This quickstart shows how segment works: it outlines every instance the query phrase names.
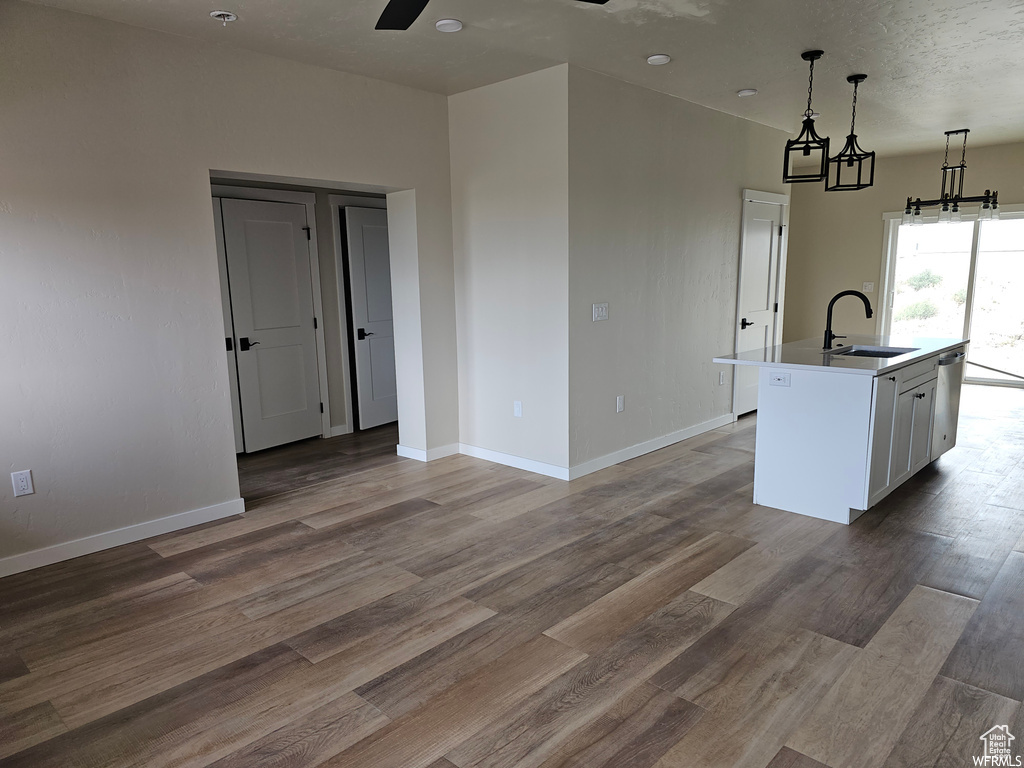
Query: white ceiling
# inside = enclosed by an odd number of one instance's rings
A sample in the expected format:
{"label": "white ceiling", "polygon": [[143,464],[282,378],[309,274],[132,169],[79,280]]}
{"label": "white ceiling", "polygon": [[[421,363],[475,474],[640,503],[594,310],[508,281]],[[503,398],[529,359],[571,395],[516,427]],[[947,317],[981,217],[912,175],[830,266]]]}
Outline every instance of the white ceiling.
{"label": "white ceiling", "polygon": [[[852,89],[845,76],[858,72],[869,74],[860,94],[857,129],[863,147],[881,154],[942,149],[944,130],[969,126],[972,146],[1024,140],[1024,0],[624,0],[593,6],[571,0],[433,0],[409,31],[375,31],[373,27],[387,0],[43,0],[42,4],[148,28],[347,71],[444,94],[460,92],[567,61],[580,66],[761,123],[795,133],[806,101],[807,66],[798,56],[803,49],[822,48],[827,54],[816,64],[814,109],[822,113],[818,128],[840,146],[848,130]],[[446,16],[463,20],[466,29],[456,34],[438,33],[432,23]],[[218,7],[236,12],[240,19],[224,28],[207,14]],[[659,68],[645,64],[651,53],[670,53],[673,63]],[[741,99],[734,93],[741,88],[758,88],[759,96]]]}

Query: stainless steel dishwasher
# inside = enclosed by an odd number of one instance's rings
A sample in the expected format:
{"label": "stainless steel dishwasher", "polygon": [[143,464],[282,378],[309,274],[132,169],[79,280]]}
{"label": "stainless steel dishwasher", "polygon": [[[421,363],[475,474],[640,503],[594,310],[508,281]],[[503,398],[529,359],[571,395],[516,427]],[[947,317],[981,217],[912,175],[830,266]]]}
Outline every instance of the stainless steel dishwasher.
{"label": "stainless steel dishwasher", "polygon": [[938,362],[938,377],[936,385],[935,408],[930,459],[933,461],[951,448],[956,444],[957,422],[966,355],[965,347],[960,347],[942,355]]}

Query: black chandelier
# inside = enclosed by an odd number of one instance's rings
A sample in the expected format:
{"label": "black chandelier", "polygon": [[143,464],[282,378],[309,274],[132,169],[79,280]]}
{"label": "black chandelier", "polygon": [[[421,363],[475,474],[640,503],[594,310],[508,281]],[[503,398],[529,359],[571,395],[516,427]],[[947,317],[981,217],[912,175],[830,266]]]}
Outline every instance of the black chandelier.
{"label": "black chandelier", "polygon": [[[921,214],[922,208],[939,207],[938,222],[944,223],[961,221],[960,204],[965,203],[981,203],[978,219],[983,221],[997,219],[999,215],[997,202],[998,192],[986,189],[984,195],[964,196],[963,191],[964,175],[966,168],[966,155],[967,135],[971,129],[945,131],[946,141],[945,157],[942,167],[942,185],[940,198],[929,200],[908,197],[902,220],[903,225],[921,225],[923,221]],[[962,134],[963,139],[961,163],[950,167],[948,158],[950,137]]]}
{"label": "black chandelier", "polygon": [[847,81],[854,86],[851,126],[851,131],[843,148],[837,155],[828,159],[828,173],[825,187],[826,191],[854,191],[872,186],[874,176],[875,152],[866,152],[858,146],[855,128],[858,86],[868,78],[864,73],[847,76]]}
{"label": "black chandelier", "polygon": [[[801,58],[809,63],[810,68],[807,105],[800,134],[794,139],[787,141],[784,157],[783,183],[818,182],[826,180],[829,155],[829,137],[819,137],[814,126],[814,114],[811,107],[812,99],[814,62],[822,57],[824,52],[820,50],[812,50],[801,53]],[[798,158],[810,158],[817,155],[818,161],[815,167],[812,161],[808,160],[809,169],[805,172],[801,172],[794,168],[794,161]]]}

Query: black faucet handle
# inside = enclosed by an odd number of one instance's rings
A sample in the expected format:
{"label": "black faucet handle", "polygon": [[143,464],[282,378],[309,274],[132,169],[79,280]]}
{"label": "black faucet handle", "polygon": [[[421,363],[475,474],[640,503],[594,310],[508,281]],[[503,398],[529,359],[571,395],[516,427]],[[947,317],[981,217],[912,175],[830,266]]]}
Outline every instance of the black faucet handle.
{"label": "black faucet handle", "polygon": [[846,335],[842,335],[832,334],[832,339],[844,339],[848,337]]}

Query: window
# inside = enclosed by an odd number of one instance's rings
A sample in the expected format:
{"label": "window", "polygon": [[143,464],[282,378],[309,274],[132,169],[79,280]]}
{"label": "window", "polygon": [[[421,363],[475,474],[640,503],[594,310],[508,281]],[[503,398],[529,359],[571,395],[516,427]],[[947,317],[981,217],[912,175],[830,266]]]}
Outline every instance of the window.
{"label": "window", "polygon": [[880,320],[881,333],[898,337],[969,337],[971,342],[968,353],[966,381],[1024,387],[1024,206],[1014,206],[1001,209],[1001,219],[983,222],[965,214],[963,223],[940,224],[934,219],[916,227],[900,225],[900,214],[886,214],[887,248],[883,277],[883,305]]}

